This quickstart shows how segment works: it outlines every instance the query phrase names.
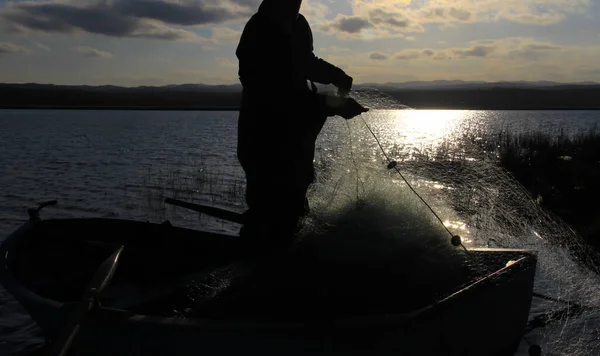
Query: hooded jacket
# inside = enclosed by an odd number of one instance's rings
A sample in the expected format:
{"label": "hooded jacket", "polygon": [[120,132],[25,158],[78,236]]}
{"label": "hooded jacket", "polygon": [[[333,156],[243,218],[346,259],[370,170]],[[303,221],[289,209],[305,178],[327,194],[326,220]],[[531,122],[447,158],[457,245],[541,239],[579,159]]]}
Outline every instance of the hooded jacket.
{"label": "hooded jacket", "polygon": [[298,13],[301,1],[293,0],[264,0],[258,10],[246,24],[236,51],[236,55],[239,61],[239,78],[243,88],[242,100],[238,125],[238,158],[246,171],[269,169],[261,162],[272,159],[285,160],[290,168],[286,173],[302,176],[302,180],[313,175],[312,166],[316,138],[327,117],[334,115],[325,103],[325,97],[317,93],[314,85],[310,88],[307,81],[338,85],[345,74],[342,70],[315,56],[312,32],[308,23],[303,15]]}

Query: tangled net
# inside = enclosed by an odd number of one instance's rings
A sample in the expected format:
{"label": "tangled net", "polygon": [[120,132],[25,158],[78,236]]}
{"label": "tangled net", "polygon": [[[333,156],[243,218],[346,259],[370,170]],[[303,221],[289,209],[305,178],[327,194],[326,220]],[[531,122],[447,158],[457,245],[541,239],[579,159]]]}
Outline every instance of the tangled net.
{"label": "tangled net", "polygon": [[[376,109],[350,121],[339,121],[327,128],[341,136],[346,135],[349,139],[342,139],[337,147],[331,147],[329,141],[321,143],[318,153],[319,179],[313,188],[311,199],[315,216],[322,220],[343,224],[349,222],[336,220],[345,215],[351,220],[363,218],[362,232],[390,229],[395,230],[396,238],[429,243],[434,235],[437,243],[448,243],[449,239],[431,213],[414,195],[396,172],[387,168],[388,160],[398,161],[398,168],[418,194],[428,203],[451,231],[462,236],[467,247],[525,248],[538,251],[538,266],[534,292],[548,299],[534,299],[527,340],[557,355],[588,355],[600,352],[600,280],[597,254],[580,236],[563,221],[544,208],[504,169],[497,164],[491,152],[481,152],[483,146],[463,141],[467,123],[455,126],[435,148],[413,142],[411,147],[394,150],[395,144],[390,128],[394,121],[395,110],[412,111],[389,96],[376,90],[364,90],[350,94],[365,107]],[[343,233],[350,234],[356,230],[356,224],[349,224],[353,227]],[[347,209],[355,209],[361,213],[347,214]],[[376,141],[381,141],[384,154]]]}

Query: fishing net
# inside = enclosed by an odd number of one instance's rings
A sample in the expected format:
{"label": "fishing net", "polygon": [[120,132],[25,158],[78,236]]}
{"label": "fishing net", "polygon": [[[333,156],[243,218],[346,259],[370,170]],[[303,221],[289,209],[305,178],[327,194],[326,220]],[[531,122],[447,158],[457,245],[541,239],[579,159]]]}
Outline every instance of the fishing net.
{"label": "fishing net", "polygon": [[[530,196],[526,189],[498,164],[496,147],[486,142],[484,128],[473,129],[472,124],[447,125],[445,135],[432,144],[425,136],[413,138],[410,146],[399,147],[398,141],[390,127],[391,115],[399,115],[397,110],[412,111],[391,97],[376,90],[364,90],[351,95],[364,106],[377,109],[340,124],[349,139],[340,141],[340,147],[320,149],[317,162],[320,174],[311,194],[315,219],[336,223],[343,237],[336,246],[335,254],[348,254],[349,246],[345,243],[351,238],[377,240],[378,235],[390,237],[385,232],[393,231],[393,238],[408,244],[409,249],[435,251],[433,259],[442,266],[458,262],[455,249],[450,246],[449,235],[434,216],[438,215],[452,233],[461,235],[466,247],[524,248],[539,251],[535,291],[541,298],[534,298],[527,342],[541,344],[543,350],[559,355],[589,355],[600,351],[600,287],[596,252],[571,228]],[[364,248],[365,244],[357,244],[352,253],[363,256],[368,255],[375,259],[384,253]],[[435,269],[440,280],[447,277],[443,268]],[[396,161],[399,172],[388,167],[390,161]],[[433,211],[417,198],[416,194],[422,197]],[[425,260],[421,267],[434,261]],[[430,119],[437,114],[433,112],[428,114]],[[315,222],[313,228],[318,229],[319,223]],[[410,273],[419,274],[417,268]]]}

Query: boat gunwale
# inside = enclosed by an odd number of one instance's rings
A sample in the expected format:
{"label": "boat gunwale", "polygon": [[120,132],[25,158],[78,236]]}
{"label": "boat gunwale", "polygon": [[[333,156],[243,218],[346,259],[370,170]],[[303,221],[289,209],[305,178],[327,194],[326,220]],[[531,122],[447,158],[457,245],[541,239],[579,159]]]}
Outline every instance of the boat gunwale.
{"label": "boat gunwale", "polygon": [[[513,263],[484,276],[470,283],[438,301],[421,308],[412,311],[399,313],[384,313],[296,322],[292,321],[259,320],[242,318],[238,319],[204,318],[186,318],[164,317],[156,315],[137,314],[125,309],[106,308],[100,307],[98,311],[100,316],[106,311],[110,311],[121,317],[113,318],[98,318],[99,323],[129,323],[147,325],[159,325],[164,324],[169,326],[187,329],[222,330],[250,330],[254,332],[272,330],[276,331],[320,328],[352,328],[350,329],[379,326],[398,326],[415,321],[449,307],[465,294],[484,288],[498,279],[508,274],[515,274],[530,268],[536,268],[537,258],[537,251],[525,249],[510,249],[474,248],[468,250],[474,252],[503,252],[522,253],[523,255]],[[56,315],[50,318],[58,318],[71,304],[75,306],[76,302],[61,302],[39,295],[28,289],[17,280],[10,271],[10,264],[15,256],[10,250],[15,246],[17,240],[32,229],[38,222],[28,221],[4,240],[0,245],[0,282],[13,296],[20,304],[23,298],[30,303],[36,303],[43,307],[56,310]],[[91,220],[116,221],[145,224],[160,226],[161,224],[135,220],[104,218],[72,218],[70,219],[52,219],[43,221],[61,222]],[[236,235],[220,234],[173,226],[169,228],[230,238]],[[38,321],[29,308],[24,305],[26,309],[34,320]]]}
{"label": "boat gunwale", "polygon": [[64,305],[64,303],[50,299],[33,292],[18,281],[11,272],[10,265],[15,257],[15,253],[10,253],[16,244],[18,237],[23,235],[34,228],[37,222],[29,220],[6,238],[0,245],[0,281],[3,287],[8,291],[19,301],[20,298],[15,297],[18,295],[24,297],[32,302],[36,302],[47,307],[59,309]]}

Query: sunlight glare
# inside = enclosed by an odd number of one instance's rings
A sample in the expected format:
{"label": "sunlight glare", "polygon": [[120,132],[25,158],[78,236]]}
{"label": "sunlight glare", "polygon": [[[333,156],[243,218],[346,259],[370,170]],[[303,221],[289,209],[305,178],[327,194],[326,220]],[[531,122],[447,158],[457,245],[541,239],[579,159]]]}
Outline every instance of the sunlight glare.
{"label": "sunlight glare", "polygon": [[402,141],[411,144],[439,144],[446,135],[450,133],[452,128],[459,123],[466,117],[468,111],[462,110],[400,110],[396,112],[396,128],[398,136],[402,137]]}

